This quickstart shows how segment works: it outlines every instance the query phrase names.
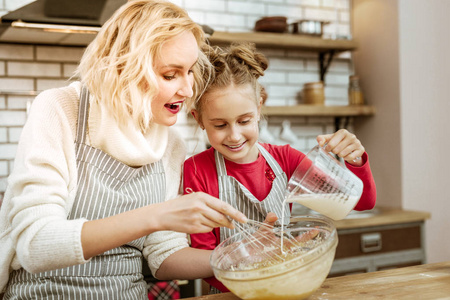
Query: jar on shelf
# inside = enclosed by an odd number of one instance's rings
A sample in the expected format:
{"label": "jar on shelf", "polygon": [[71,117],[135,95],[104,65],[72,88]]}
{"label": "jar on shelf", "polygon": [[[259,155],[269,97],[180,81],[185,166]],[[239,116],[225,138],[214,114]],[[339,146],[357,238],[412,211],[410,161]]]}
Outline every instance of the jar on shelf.
{"label": "jar on shelf", "polygon": [[349,77],[349,84],[348,93],[349,101],[349,105],[362,105],[364,104],[364,100],[362,92],[360,87],[359,76],[357,76],[353,75]]}
{"label": "jar on shelf", "polygon": [[305,104],[322,105],[324,104],[325,100],[324,83],[321,81],[317,82],[313,82],[305,83],[303,87],[303,101]]}

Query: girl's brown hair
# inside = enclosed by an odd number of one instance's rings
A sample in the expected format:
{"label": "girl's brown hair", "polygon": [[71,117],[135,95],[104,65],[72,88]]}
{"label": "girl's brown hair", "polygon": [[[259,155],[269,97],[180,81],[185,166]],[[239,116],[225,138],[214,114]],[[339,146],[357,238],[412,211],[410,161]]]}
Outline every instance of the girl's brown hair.
{"label": "girl's brown hair", "polygon": [[213,66],[212,73],[204,72],[204,82],[208,82],[203,94],[196,99],[194,106],[198,113],[200,118],[207,94],[215,90],[233,85],[238,86],[249,84],[254,88],[257,102],[261,97],[263,102],[267,99],[267,94],[258,81],[258,78],[264,75],[264,71],[268,68],[268,60],[263,54],[257,51],[254,43],[233,43],[229,48],[212,47],[206,44],[202,49]]}

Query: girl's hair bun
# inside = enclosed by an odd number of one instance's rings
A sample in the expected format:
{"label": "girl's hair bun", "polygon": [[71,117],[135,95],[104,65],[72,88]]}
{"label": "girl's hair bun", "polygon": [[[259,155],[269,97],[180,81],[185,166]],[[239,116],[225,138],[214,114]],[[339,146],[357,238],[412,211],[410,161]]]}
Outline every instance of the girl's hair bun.
{"label": "girl's hair bun", "polygon": [[[230,65],[234,65],[239,64],[247,67],[249,72],[256,78],[264,75],[264,71],[268,68],[268,61],[266,57],[261,53],[256,50],[255,44],[251,43],[234,43],[230,46],[230,50],[228,55],[229,59]],[[236,61],[233,63],[232,61]]]}
{"label": "girl's hair bun", "polygon": [[226,67],[226,63],[223,54],[222,55],[223,50],[217,46],[212,46],[205,44],[202,48],[202,52],[207,56],[209,61],[213,67],[214,68],[214,72],[216,76],[224,72],[224,71]]}

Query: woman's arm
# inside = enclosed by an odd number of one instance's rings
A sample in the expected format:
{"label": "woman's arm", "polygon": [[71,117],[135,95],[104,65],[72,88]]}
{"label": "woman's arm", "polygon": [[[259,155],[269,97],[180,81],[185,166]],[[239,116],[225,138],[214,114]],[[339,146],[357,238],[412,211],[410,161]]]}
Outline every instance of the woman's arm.
{"label": "woman's arm", "polygon": [[30,272],[38,272],[65,267],[86,262],[83,256],[80,235],[83,224],[86,220],[82,219],[74,220],[67,220],[67,216],[72,206],[76,192],[77,173],[75,156],[74,137],[78,104],[78,96],[75,88],[68,87],[42,92],[33,102],[28,119],[23,129],[16,155],[14,169],[8,179],[8,186],[2,207],[7,222],[11,229],[9,236],[16,254],[16,262]]}
{"label": "woman's arm", "polygon": [[180,250],[174,253],[164,260],[157,272],[155,277],[161,280],[182,279],[192,279],[212,277],[213,273],[209,261],[212,250],[206,250],[187,247]]}
{"label": "woman's arm", "polygon": [[223,227],[234,228],[234,226],[228,217],[239,222],[246,222],[246,217],[236,209],[218,199],[204,193],[199,192],[186,195],[161,203],[151,205],[130,211],[107,218],[86,222],[83,227],[82,234],[82,242],[85,260],[99,254],[105,251],[119,246],[136,239],[150,234],[157,231],[168,230],[186,233],[195,233],[208,232],[217,227]]}

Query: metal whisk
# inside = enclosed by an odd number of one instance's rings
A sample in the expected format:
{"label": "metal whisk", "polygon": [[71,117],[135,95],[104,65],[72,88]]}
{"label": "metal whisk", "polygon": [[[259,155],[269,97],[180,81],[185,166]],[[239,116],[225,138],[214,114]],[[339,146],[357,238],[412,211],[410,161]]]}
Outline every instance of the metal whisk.
{"label": "metal whisk", "polygon": [[[249,244],[251,247],[245,247],[247,251],[252,252],[253,263],[272,264],[285,261],[287,254],[292,253],[298,249],[301,249],[301,243],[292,236],[286,231],[283,232],[267,224],[252,220],[249,220],[247,224],[234,223],[236,228],[241,233],[240,242],[242,243]],[[283,243],[280,242],[283,238]]]}

